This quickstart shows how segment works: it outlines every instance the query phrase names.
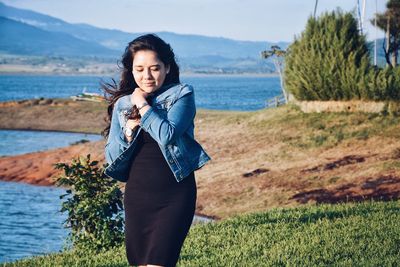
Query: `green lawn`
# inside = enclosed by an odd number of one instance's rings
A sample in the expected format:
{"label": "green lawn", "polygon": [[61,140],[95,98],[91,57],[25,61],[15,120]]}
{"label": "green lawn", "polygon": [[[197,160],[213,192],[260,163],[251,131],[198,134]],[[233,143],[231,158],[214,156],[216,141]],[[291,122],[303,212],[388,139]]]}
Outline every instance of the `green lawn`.
{"label": "green lawn", "polygon": [[[392,202],[366,202],[358,204],[347,204],[312,206],[293,209],[281,209],[235,217],[218,222],[193,226],[182,250],[179,266],[400,266],[400,200]],[[100,253],[84,253],[80,255],[71,251],[63,253],[38,257],[3,265],[7,266],[128,266],[126,261],[123,247],[111,251]]]}

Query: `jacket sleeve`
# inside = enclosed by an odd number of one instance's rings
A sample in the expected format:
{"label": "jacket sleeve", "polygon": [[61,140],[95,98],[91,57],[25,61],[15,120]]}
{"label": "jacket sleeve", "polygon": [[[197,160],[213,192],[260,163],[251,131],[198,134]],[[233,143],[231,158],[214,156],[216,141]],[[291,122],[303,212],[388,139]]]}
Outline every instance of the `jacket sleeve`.
{"label": "jacket sleeve", "polygon": [[110,130],[105,148],[105,156],[107,163],[111,164],[128,146],[128,144],[125,139],[125,137],[123,133],[123,125],[121,125],[118,116],[119,116],[118,111],[118,100],[114,105],[111,121]]}
{"label": "jacket sleeve", "polygon": [[181,96],[173,104],[167,113],[167,116],[162,116],[156,108],[152,107],[145,113],[141,119],[140,126],[154,138],[161,145],[165,146],[173,142],[184,133],[189,126],[193,123],[196,111],[194,93],[192,89],[190,89],[183,92]]}

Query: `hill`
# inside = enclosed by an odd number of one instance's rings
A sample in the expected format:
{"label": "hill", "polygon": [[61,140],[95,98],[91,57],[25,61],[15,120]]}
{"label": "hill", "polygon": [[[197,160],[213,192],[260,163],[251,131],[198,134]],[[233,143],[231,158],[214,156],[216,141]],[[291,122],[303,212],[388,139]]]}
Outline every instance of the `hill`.
{"label": "hill", "polygon": [[[60,19],[33,11],[16,8],[0,3],[0,16],[6,17],[13,20],[28,24],[46,31],[55,32],[61,32],[86,41],[92,41],[107,48],[122,52],[127,43],[143,33],[140,31],[132,33],[101,28],[86,24],[76,24],[68,23]],[[155,32],[162,38],[171,44],[177,54],[184,58],[214,55],[229,58],[244,58],[249,57],[254,58],[258,58],[261,51],[268,47],[275,44],[283,46],[288,44],[284,42],[274,43],[271,42],[239,41],[226,38],[205,36],[189,34],[178,34],[170,32]]]}
{"label": "hill", "polygon": [[[110,62],[115,63],[122,53],[127,43],[143,33],[143,32],[130,33],[117,30],[99,28],[88,24],[78,24],[68,23],[60,19],[33,11],[16,8],[0,3],[0,15],[6,19],[1,26],[2,36],[0,40],[1,53],[20,55],[43,55],[72,56],[79,57],[91,55],[96,55],[97,57],[112,58]],[[194,72],[240,73],[247,72],[274,72],[274,66],[270,60],[261,59],[260,52],[273,45],[279,45],[284,48],[289,43],[281,42],[275,43],[269,42],[241,41],[218,37],[213,37],[189,34],[178,34],[170,32],[154,32],[173,46],[183,71]],[[19,39],[15,38],[14,28],[23,35],[18,35]]]}
{"label": "hill", "polygon": [[106,57],[118,53],[100,45],[79,39],[65,33],[45,31],[27,24],[15,21],[4,17],[0,17],[0,27],[1,31],[0,42],[0,51],[4,53],[15,54],[40,55],[47,56],[61,55],[68,56],[77,56],[81,55],[90,56],[97,56]]}
{"label": "hill", "polygon": [[[120,56],[127,43],[143,33],[139,31],[131,33],[113,29],[105,29],[82,23],[69,23],[54,17],[28,10],[8,6],[0,2],[0,16],[20,24],[14,26],[25,34],[17,36],[17,40],[13,35],[13,31],[9,31],[7,27],[1,26],[2,36],[0,40],[0,58],[8,64],[15,65],[21,64],[20,59],[1,56],[1,53],[20,55],[39,55],[46,56],[51,55],[73,57],[93,55],[107,59],[111,64],[105,69],[114,69],[116,61]],[[216,73],[267,73],[276,71],[270,59],[260,59],[260,52],[274,45],[278,45],[282,48],[286,48],[290,44],[286,42],[275,43],[266,41],[259,42],[234,40],[220,37],[213,37],[189,34],[178,34],[170,32],[155,32],[162,38],[172,45],[178,57],[181,68],[185,72]],[[382,51],[382,38],[378,42],[378,65],[385,65],[384,55]],[[72,65],[64,71],[68,73],[78,65],[86,65],[85,61],[69,64],[69,59],[64,59],[62,64]],[[45,58],[39,61],[48,61],[46,69],[52,69],[50,64],[57,64],[52,60]],[[17,70],[32,72],[33,66],[25,68],[15,68]],[[371,60],[373,57],[373,43],[369,43],[368,46],[371,52]],[[14,70],[14,66],[0,70],[7,72]],[[48,40],[41,37],[49,35]],[[72,40],[69,42],[62,42],[61,40]],[[93,68],[94,63],[86,68]],[[37,61],[36,57],[31,61]],[[13,38],[8,38],[9,34]],[[23,27],[23,25],[32,27]]]}

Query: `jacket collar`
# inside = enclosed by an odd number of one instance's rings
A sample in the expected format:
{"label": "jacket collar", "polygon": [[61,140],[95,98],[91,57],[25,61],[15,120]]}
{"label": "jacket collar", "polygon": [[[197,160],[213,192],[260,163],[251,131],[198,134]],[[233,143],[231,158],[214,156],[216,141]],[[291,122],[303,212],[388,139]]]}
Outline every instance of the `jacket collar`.
{"label": "jacket collar", "polygon": [[150,101],[161,101],[165,98],[170,95],[170,92],[166,93],[167,90],[180,84],[178,83],[173,83],[163,86],[159,89],[152,95],[149,98]]}
{"label": "jacket collar", "polygon": [[164,85],[155,92],[155,93],[150,97],[155,98],[163,93],[170,88],[175,86],[179,84],[177,83],[170,83],[172,84]]}

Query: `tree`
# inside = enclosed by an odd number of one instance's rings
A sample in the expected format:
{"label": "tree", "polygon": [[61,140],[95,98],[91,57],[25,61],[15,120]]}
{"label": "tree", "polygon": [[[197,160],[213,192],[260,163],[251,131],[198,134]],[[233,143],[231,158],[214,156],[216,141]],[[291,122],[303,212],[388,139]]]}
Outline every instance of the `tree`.
{"label": "tree", "polygon": [[[381,14],[377,14],[376,18],[376,22],[377,26],[385,32],[385,37],[383,50],[384,50],[386,61],[388,66],[395,67],[398,65],[398,55],[400,47],[400,0],[389,0],[386,6],[387,10]],[[375,19],[371,19],[371,23],[375,26]]]}
{"label": "tree", "polygon": [[288,95],[285,89],[282,69],[283,67],[283,60],[286,53],[286,51],[281,49],[278,45],[273,45],[270,50],[266,50],[261,52],[261,56],[266,59],[275,56],[273,60],[275,67],[279,74],[280,78],[281,89],[285,99],[285,103],[288,103]]}
{"label": "tree", "polygon": [[338,100],[361,99],[369,99],[373,98],[370,88],[366,84],[365,76],[368,75],[370,68],[370,63],[369,53],[366,44],[364,35],[360,34],[357,21],[351,13],[344,13],[339,10],[338,11],[324,14],[318,18],[310,17],[305,30],[301,34],[289,47],[285,59],[285,69],[284,74],[285,88],[290,92],[299,100]]}

